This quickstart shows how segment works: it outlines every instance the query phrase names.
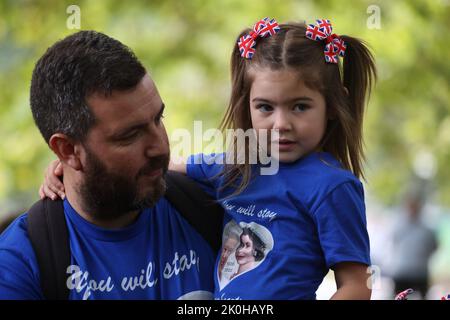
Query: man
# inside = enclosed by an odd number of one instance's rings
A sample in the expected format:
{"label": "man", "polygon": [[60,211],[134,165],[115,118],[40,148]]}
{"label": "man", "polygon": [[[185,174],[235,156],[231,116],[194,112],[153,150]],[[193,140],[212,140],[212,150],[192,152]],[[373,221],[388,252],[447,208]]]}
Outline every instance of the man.
{"label": "man", "polygon": [[429,288],[429,284],[430,272],[429,267],[430,259],[438,246],[436,234],[423,220],[424,208],[426,201],[426,184],[420,180],[420,183],[412,184],[407,192],[405,197],[401,214],[396,219],[391,230],[392,254],[390,269],[390,273],[394,282],[395,294],[410,288],[420,295],[420,299],[425,299]]}
{"label": "man", "polygon": [[[32,112],[36,123],[45,140],[63,165],[65,190],[64,211],[69,236],[71,264],[67,271],[67,286],[70,290],[69,299],[175,299],[189,297],[212,298],[214,254],[206,242],[163,196],[165,191],[164,176],[167,170],[169,157],[168,138],[162,121],[164,105],[154,83],[144,68],[131,51],[117,40],[93,31],[82,31],[69,36],[50,47],[37,63],[33,73],[30,98]],[[27,231],[27,213],[16,220],[0,237],[0,299],[43,299],[38,263]]]}

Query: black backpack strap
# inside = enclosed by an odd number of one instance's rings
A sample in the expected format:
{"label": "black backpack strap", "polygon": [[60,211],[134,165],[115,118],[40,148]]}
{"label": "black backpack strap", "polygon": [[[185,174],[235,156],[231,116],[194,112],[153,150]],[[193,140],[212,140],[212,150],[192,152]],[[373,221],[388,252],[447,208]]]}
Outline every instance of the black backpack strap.
{"label": "black backpack strap", "polygon": [[64,213],[63,203],[61,200],[53,201],[47,198],[35,203],[28,212],[28,234],[37,258],[40,272],[41,286],[45,298],[51,300],[68,300],[69,296],[69,290],[66,284],[67,275],[66,271],[71,262],[71,256],[68,231]]}
{"label": "black backpack strap", "polygon": [[173,171],[168,171],[166,177],[167,189],[165,197],[199,233],[210,245],[216,253],[220,249],[222,237],[223,208],[201,189],[197,183],[184,175]]}

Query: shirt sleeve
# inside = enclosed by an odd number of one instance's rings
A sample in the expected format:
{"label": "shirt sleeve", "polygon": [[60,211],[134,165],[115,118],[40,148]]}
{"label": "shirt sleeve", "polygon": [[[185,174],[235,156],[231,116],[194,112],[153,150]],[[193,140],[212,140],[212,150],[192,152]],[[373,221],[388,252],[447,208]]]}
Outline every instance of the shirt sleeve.
{"label": "shirt sleeve", "polygon": [[40,280],[36,257],[33,250],[27,234],[25,215],[15,220],[12,224],[0,237],[0,300],[34,300],[43,299],[43,295],[40,286]]}
{"label": "shirt sleeve", "polygon": [[201,154],[197,154],[189,157],[187,163],[187,176],[195,180],[205,192],[217,199],[222,179],[220,175],[223,169],[224,154],[213,154],[207,155]]}
{"label": "shirt sleeve", "polygon": [[363,187],[359,182],[346,182],[341,184],[325,196],[325,198],[314,213],[314,217],[317,225],[318,234],[322,249],[324,253],[327,266],[329,268],[340,262],[355,262],[370,265],[370,250],[369,239],[366,220]]}

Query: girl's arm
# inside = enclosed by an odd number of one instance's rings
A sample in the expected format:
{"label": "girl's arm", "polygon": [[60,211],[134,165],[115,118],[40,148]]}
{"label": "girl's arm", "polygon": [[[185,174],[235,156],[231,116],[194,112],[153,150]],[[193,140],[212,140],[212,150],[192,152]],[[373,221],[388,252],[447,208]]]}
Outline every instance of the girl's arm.
{"label": "girl's arm", "polygon": [[[43,183],[40,187],[39,192],[40,198],[43,199],[47,197],[55,200],[59,198],[64,199],[65,195],[65,190],[63,184],[59,178],[63,175],[63,168],[61,162],[58,160],[53,160],[46,169],[44,175],[44,179]],[[169,169],[175,171],[185,174],[187,173],[186,167],[187,159],[178,158],[176,159],[171,159],[169,165]]]}
{"label": "girl's arm", "polygon": [[337,264],[333,267],[337,289],[336,293],[331,298],[331,300],[370,300],[371,296],[371,290],[368,285],[370,275],[367,271],[367,266],[363,264],[350,262],[343,262]]}
{"label": "girl's arm", "polygon": [[187,173],[187,159],[183,158],[171,158],[169,164],[169,170],[176,171],[178,172],[186,175]]}

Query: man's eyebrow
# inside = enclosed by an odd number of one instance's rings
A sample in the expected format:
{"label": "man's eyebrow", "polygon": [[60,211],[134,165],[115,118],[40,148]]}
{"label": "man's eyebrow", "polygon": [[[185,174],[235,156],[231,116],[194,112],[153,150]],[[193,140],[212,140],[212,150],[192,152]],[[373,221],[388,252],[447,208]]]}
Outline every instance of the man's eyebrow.
{"label": "man's eyebrow", "polygon": [[[133,124],[125,128],[120,130],[112,135],[111,138],[114,139],[120,139],[124,136],[130,132],[143,129],[148,126],[148,122],[146,121],[142,122],[142,121]],[[165,108],[165,104],[163,102],[162,104],[160,110],[156,116],[156,118],[160,118],[161,117],[163,113]]]}
{"label": "man's eyebrow", "polygon": [[[285,102],[289,102],[302,101],[313,101],[313,99],[309,97],[305,96],[300,96],[288,100]],[[252,102],[263,102],[273,104],[275,104],[275,102],[270,100],[270,99],[263,98],[259,97],[256,97],[252,99]]]}

